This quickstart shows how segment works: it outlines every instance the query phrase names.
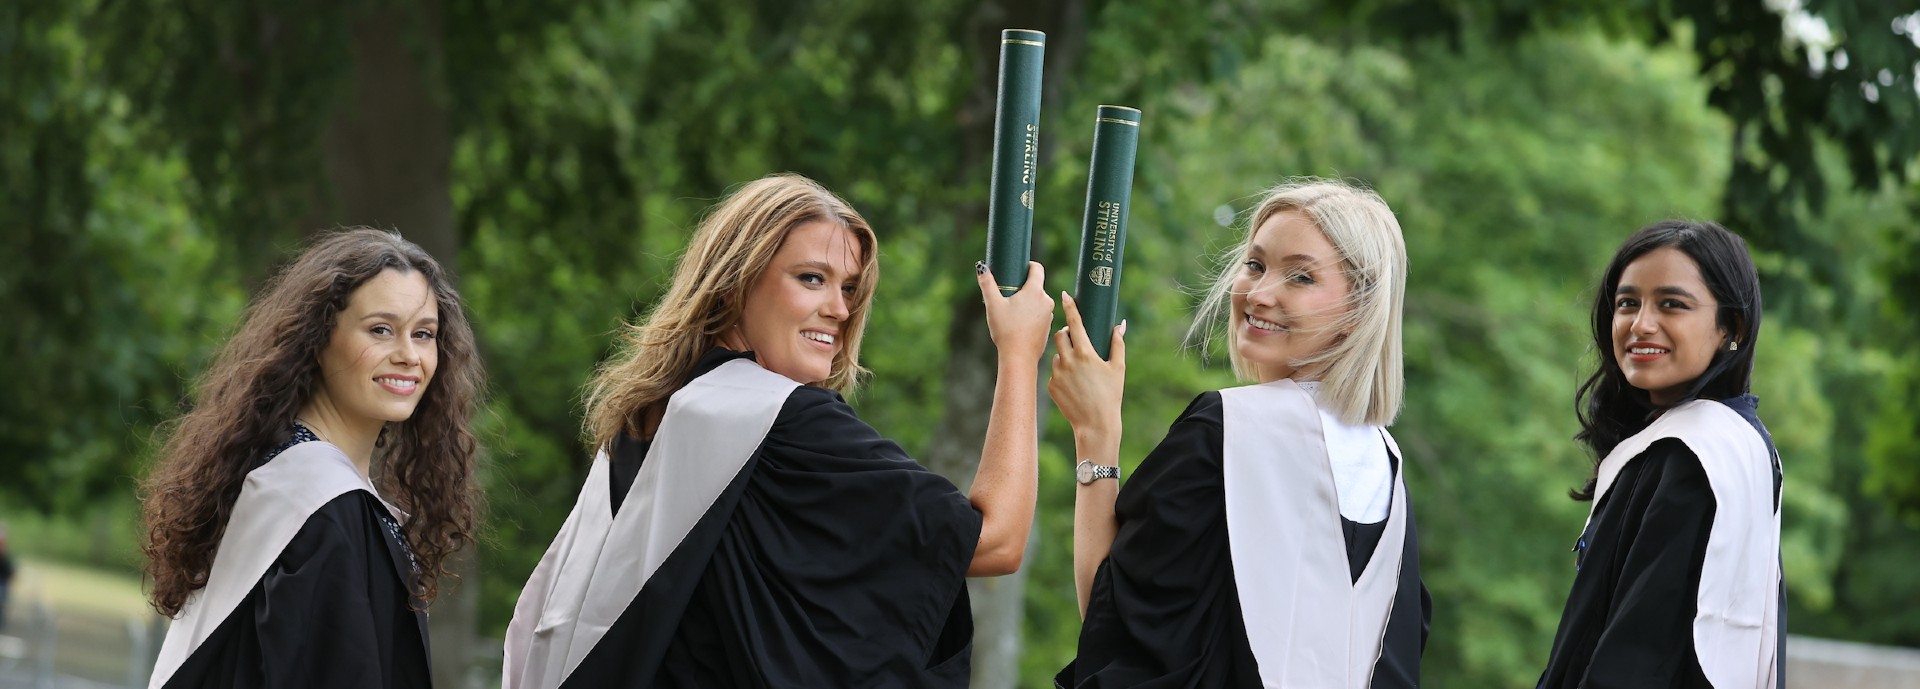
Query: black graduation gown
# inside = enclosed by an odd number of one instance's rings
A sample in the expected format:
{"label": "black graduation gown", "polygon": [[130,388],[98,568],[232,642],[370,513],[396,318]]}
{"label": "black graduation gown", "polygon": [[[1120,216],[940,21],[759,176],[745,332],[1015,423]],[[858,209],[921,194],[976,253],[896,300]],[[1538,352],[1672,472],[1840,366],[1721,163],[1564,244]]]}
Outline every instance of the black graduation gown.
{"label": "black graduation gown", "polygon": [[[836,392],[802,385],[789,395],[763,442],[718,499],[562,685],[566,687],[964,687],[969,681],[972,621],[965,576],[979,538],[982,517],[950,481],[926,469],[860,419]],[[616,511],[644,461],[648,442],[623,437],[610,452],[612,491]],[[750,356],[717,348],[701,359],[695,378],[732,359]]]}
{"label": "black graduation gown", "polygon": [[[1698,607],[1697,598],[1717,503],[1700,458],[1680,439],[1666,438],[1656,441],[1622,468],[1607,493],[1601,497],[1575,549],[1576,575],[1555,638],[1548,665],[1537,685],[1542,688],[1711,688],[1695,647],[1693,624]],[[1782,476],[1770,435],[1755,415],[1756,399],[1745,396],[1723,401],[1758,430],[1772,457],[1776,497]],[[1778,680],[1784,687],[1784,630],[1777,639]],[[1784,583],[1780,589],[1780,629],[1785,630]]]}
{"label": "black graduation gown", "polygon": [[[1075,659],[1055,677],[1056,686],[1083,689],[1126,687],[1260,687],[1258,664],[1248,640],[1230,555],[1225,506],[1222,398],[1218,392],[1205,392],[1193,401],[1121,489],[1115,507],[1119,528],[1108,559],[1097,569]],[[1399,585],[1372,682],[1373,687],[1415,687],[1431,617],[1431,601],[1420,578],[1414,521],[1408,513]],[[1357,581],[1385,529],[1385,521],[1362,525],[1342,518],[1351,574]]]}
{"label": "black graduation gown", "polygon": [[312,514],[243,601],[184,662],[164,686],[168,688],[317,688],[362,689],[430,687],[425,614],[409,610],[412,561],[379,500],[365,491],[352,491],[337,497]]}

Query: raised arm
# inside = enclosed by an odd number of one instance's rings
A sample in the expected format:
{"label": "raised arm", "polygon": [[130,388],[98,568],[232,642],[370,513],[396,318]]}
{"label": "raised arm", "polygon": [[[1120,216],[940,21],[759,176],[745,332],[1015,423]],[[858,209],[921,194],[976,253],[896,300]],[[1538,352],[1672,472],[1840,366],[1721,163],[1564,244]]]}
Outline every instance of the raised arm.
{"label": "raised arm", "polygon": [[1032,261],[1024,288],[1009,297],[1001,296],[992,277],[983,264],[976,270],[991,335],[998,352],[997,378],[982,454],[968,498],[982,516],[981,536],[968,572],[968,576],[1000,576],[1019,570],[1032,524],[1037,494],[1037,471],[1036,388],[1039,363],[1051,325],[1053,302],[1044,289],[1044,268]]}
{"label": "raised arm", "polygon": [[[1067,326],[1055,334],[1056,354],[1048,387],[1051,398],[1073,427],[1076,464],[1084,460],[1098,466],[1117,467],[1122,428],[1121,409],[1125,375],[1125,322],[1115,328],[1111,345],[1111,360],[1102,360],[1090,344],[1075,302],[1063,292],[1062,297]],[[1114,507],[1118,489],[1118,480],[1098,479],[1076,486],[1073,552],[1075,588],[1080,611],[1084,618],[1095,573],[1108,555],[1117,530]]]}

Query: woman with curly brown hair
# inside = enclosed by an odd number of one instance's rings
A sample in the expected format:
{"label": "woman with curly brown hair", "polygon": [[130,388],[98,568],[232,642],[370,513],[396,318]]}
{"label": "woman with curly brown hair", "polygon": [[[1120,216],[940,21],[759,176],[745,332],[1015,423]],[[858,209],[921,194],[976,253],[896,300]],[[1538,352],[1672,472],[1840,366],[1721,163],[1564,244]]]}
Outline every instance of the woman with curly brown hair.
{"label": "woman with curly brown hair", "polygon": [[173,618],[149,687],[429,687],[425,608],[436,594],[446,558],[473,538],[475,440],[468,426],[483,378],[471,328],[450,278],[430,255],[392,232],[358,228],[323,236],[271,281],[249,307],[237,331],[198,382],[194,408],[177,421],[142,492],[152,604]]}

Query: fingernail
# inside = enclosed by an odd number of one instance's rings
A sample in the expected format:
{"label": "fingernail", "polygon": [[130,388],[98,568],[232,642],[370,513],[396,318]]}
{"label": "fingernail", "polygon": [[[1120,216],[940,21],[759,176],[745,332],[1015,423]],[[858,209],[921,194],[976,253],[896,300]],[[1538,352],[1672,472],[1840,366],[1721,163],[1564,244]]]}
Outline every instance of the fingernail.
{"label": "fingernail", "polygon": [[1065,301],[1072,301],[1072,297],[1065,291],[1061,291],[1061,298]]}
{"label": "fingernail", "polygon": [[1119,334],[1124,336],[1126,332],[1127,328],[1127,320],[1123,319],[1119,326],[1118,331]]}
{"label": "fingernail", "polygon": [[988,269],[986,263],[983,261],[976,261],[975,267],[976,269],[976,275],[986,274]]}

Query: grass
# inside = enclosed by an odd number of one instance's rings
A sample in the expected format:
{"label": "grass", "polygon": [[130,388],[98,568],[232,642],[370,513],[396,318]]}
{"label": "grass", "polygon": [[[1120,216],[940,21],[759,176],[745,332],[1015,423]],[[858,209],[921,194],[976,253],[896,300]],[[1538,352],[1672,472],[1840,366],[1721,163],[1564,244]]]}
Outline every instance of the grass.
{"label": "grass", "polygon": [[18,559],[19,570],[10,594],[8,634],[21,637],[36,648],[47,641],[39,610],[52,613],[56,669],[62,673],[95,681],[118,682],[128,679],[130,657],[134,651],[133,635],[136,625],[150,636],[148,653],[156,649],[162,627],[155,624],[159,617],[147,606],[139,578],[124,572],[63,563],[36,557]]}
{"label": "grass", "polygon": [[57,562],[38,558],[24,558],[20,560],[21,574],[14,587],[14,601],[24,602],[39,598],[61,613],[80,613],[121,617],[152,615],[147,605],[139,578],[125,573]]}

